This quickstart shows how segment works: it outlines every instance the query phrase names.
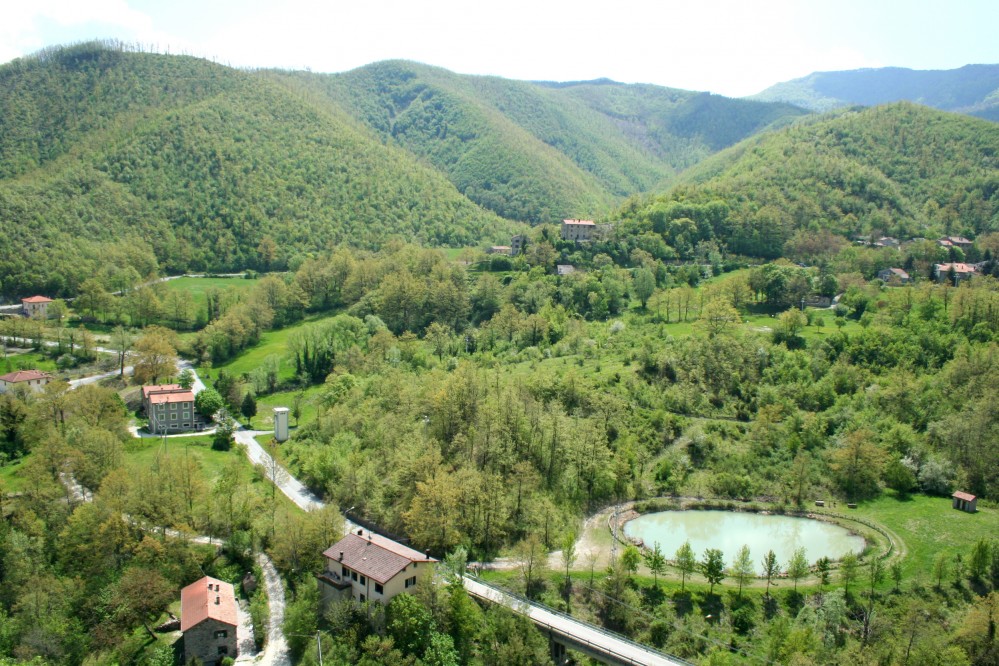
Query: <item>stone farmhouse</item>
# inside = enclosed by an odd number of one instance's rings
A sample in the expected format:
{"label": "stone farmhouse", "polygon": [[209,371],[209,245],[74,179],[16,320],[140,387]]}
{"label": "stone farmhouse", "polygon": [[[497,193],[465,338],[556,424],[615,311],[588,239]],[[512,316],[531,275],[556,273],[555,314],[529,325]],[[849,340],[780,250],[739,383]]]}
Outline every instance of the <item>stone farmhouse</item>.
{"label": "stone farmhouse", "polygon": [[193,392],[176,384],[152,385],[142,387],[142,400],[144,409],[149,422],[150,431],[154,434],[163,434],[202,428],[204,423],[195,412]]}
{"label": "stone farmhouse", "polygon": [[47,318],[47,307],[53,301],[45,296],[34,296],[22,299],[22,311],[25,316],[31,318],[39,318],[43,319]]}
{"label": "stone farmhouse", "polygon": [[33,392],[38,392],[42,391],[43,387],[52,380],[52,376],[47,373],[32,369],[30,370],[22,370],[9,373],[0,376],[0,394],[22,387]]}
{"label": "stone farmhouse", "polygon": [[195,657],[207,666],[215,666],[227,657],[236,658],[238,650],[237,636],[238,616],[234,589],[231,584],[207,576],[181,589],[181,630],[183,634],[185,664]]}
{"label": "stone farmhouse", "polygon": [[579,242],[592,240],[596,229],[596,225],[593,221],[587,220],[566,219],[562,221],[561,230],[561,239]]}
{"label": "stone farmhouse", "polygon": [[432,574],[434,565],[438,560],[390,539],[363,529],[349,533],[323,553],[326,560],[326,567],[318,577],[321,596],[324,606],[333,601],[352,598],[358,601],[376,601],[386,604],[395,596],[414,587],[419,577]]}

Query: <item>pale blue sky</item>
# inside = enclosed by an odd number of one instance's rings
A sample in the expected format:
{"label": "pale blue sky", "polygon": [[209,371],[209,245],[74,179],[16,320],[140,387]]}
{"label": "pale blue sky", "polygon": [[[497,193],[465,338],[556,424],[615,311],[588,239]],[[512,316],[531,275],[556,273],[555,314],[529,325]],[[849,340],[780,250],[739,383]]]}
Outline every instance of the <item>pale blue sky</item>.
{"label": "pale blue sky", "polygon": [[741,0],[602,0],[504,0],[498,3],[487,0],[288,0],[282,3],[264,0],[6,0],[0,12],[0,63],[48,46],[100,37],[114,37],[165,52],[194,54],[242,67],[282,67],[334,73],[388,58],[411,59],[468,74],[489,74],[519,79],[576,80],[602,77],[738,96],[752,94],[773,84],[819,71],[889,66],[944,70],[972,63],[999,63],[999,3],[994,0]]}

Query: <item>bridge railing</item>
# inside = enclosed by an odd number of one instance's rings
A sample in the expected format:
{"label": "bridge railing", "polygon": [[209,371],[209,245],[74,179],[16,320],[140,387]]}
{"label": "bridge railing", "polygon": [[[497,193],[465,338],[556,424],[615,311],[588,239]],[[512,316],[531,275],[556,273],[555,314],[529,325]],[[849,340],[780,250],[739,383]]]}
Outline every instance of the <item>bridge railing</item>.
{"label": "bridge railing", "polygon": [[[631,645],[651,655],[665,659],[680,665],[693,666],[692,662],[662,652],[650,646],[640,643],[618,633],[590,623],[514,592],[485,581],[473,574],[466,573],[465,577],[502,595],[513,599],[523,605],[533,607],[563,618],[618,641]],[[580,645],[591,648],[595,651],[613,656],[622,661],[639,666],[647,662],[637,661],[632,657],[622,654],[602,643],[595,643],[586,638],[570,633],[545,621],[540,621],[535,618],[529,618],[536,624],[545,626],[549,631],[562,635]]]}

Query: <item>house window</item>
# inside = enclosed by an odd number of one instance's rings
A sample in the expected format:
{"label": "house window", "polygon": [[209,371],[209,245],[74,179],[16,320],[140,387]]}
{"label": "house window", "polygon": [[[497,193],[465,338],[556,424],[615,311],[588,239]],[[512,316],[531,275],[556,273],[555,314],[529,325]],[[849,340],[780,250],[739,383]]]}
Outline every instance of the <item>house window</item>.
{"label": "house window", "polygon": [[217,639],[223,639],[227,638],[227,630],[218,630],[214,632],[214,637]]}
{"label": "house window", "polygon": [[364,575],[360,576],[360,581],[359,581],[362,586],[365,585],[366,585],[366,579]]}
{"label": "house window", "polygon": [[351,577],[353,581],[357,581],[358,580],[358,576],[357,572],[353,571],[351,571]]}
{"label": "house window", "polygon": [[228,653],[228,647],[226,646],[218,646],[218,655],[221,656],[226,656]]}
{"label": "house window", "polygon": [[378,594],[384,594],[384,590],[382,585],[380,583],[376,583],[375,586],[375,592]]}
{"label": "house window", "polygon": [[416,584],[416,576],[412,576],[414,577],[407,578],[405,581],[405,588],[407,589]]}
{"label": "house window", "polygon": [[359,596],[359,601],[362,602],[366,601],[366,599],[365,594],[361,593]]}
{"label": "house window", "polygon": [[348,569],[344,566],[342,566],[342,576],[345,578],[349,576],[349,574]]}

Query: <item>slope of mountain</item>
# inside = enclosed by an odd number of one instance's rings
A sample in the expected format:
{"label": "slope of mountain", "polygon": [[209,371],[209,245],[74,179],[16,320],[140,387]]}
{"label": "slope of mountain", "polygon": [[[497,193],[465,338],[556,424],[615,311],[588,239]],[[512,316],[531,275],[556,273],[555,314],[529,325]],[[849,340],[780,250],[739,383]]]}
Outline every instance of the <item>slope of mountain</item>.
{"label": "slope of mountain", "polygon": [[397,146],[387,146],[329,103],[316,104],[261,75],[238,71],[193,58],[126,52],[104,44],[84,44],[19,60],[0,68],[0,288],[7,296],[37,291],[53,295],[72,294],[82,280],[107,268],[101,257],[109,242],[136,246],[136,256],[152,252],[165,270],[223,269],[292,264],[303,254],[339,242],[371,247],[395,236],[431,244],[463,244],[507,238],[518,226],[480,208],[461,195],[447,179]]}
{"label": "slope of mountain", "polygon": [[999,121],[999,65],[968,65],[958,69],[921,71],[895,67],[831,72],[817,72],[805,77],[778,84],[748,99],[771,102],[786,102],[820,112],[856,104],[869,106],[900,101],[909,101],[940,109]]}
{"label": "slope of mountain", "polygon": [[274,74],[330,98],[384,138],[424,158],[447,175],[460,191],[477,203],[506,217],[535,222],[561,217],[597,214],[625,195],[662,188],[678,172],[714,152],[771,125],[806,113],[789,105],[743,101],[646,85],[626,85],[604,80],[561,84],[513,81],[492,77],[467,76],[411,62],[390,61],[366,66],[341,75]]}
{"label": "slope of mountain", "polygon": [[[780,256],[784,243],[798,230],[826,230],[844,236],[875,231],[906,238],[946,233],[970,235],[999,229],[999,124],[903,102],[879,107],[841,111],[830,115],[811,118],[783,130],[754,137],[710,158],[688,171],[669,194],[630,205],[621,215],[642,231],[662,232],[668,242],[692,220],[697,224],[688,242],[715,239],[725,243],[732,252],[765,257]],[[708,205],[713,206],[711,220],[707,220]]]}

